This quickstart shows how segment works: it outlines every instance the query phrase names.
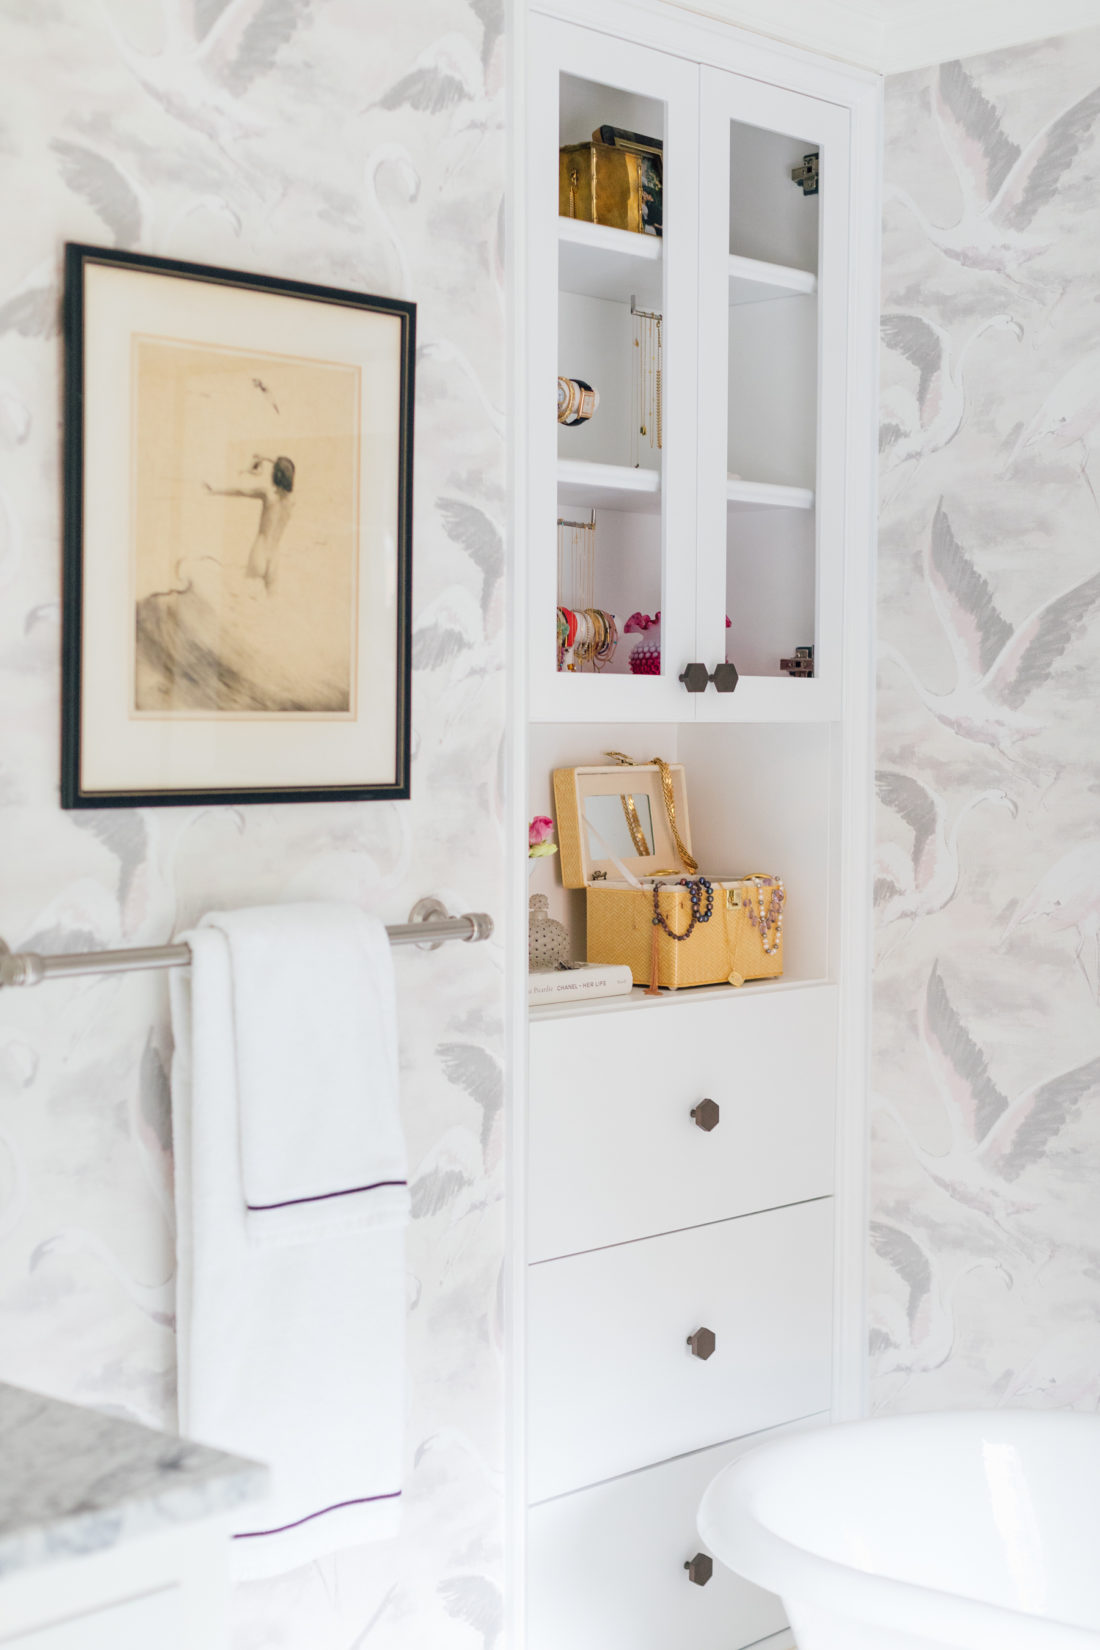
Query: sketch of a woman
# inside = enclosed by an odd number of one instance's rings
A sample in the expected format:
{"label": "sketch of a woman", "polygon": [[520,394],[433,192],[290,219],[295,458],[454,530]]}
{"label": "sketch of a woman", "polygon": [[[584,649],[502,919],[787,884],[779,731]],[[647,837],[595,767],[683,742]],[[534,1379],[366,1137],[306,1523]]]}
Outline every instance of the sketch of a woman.
{"label": "sketch of a woman", "polygon": [[262,581],[269,594],[276,584],[278,549],[293,509],[292,493],[296,466],[286,455],[273,459],[256,454],[244,474],[252,479],[251,485],[232,488],[216,488],[204,482],[205,491],[215,496],[253,498],[261,501],[260,521],[246,564],[245,575]]}

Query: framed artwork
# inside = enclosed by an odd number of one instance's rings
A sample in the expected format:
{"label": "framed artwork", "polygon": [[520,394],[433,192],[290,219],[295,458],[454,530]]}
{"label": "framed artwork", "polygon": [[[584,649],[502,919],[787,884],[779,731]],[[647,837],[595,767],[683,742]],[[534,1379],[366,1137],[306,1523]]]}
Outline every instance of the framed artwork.
{"label": "framed artwork", "polygon": [[66,247],[65,510],[63,637],[62,805],[73,808],[224,802],[405,798],[409,796],[411,528],[415,305],[402,301],[72,243]]}

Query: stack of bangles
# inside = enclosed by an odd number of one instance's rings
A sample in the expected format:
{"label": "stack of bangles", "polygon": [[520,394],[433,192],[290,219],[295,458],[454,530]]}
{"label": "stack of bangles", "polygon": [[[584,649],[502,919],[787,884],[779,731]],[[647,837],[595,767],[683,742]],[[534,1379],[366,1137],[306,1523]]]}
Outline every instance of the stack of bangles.
{"label": "stack of bangles", "polygon": [[575,610],[557,607],[557,642],[558,670],[573,671],[576,667],[591,663],[593,669],[599,673],[613,658],[619,634],[614,616],[602,610],[592,609]]}

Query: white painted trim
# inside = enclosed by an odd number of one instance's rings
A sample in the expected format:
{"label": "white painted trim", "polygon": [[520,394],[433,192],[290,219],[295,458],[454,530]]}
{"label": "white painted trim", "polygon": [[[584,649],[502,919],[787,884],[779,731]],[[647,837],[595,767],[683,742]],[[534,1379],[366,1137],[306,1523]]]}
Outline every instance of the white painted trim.
{"label": "white painted trim", "polygon": [[526,0],[505,6],[507,81],[506,127],[509,157],[506,180],[507,360],[507,477],[509,504],[504,580],[506,593],[506,658],[505,701],[507,708],[503,814],[507,836],[507,906],[504,913],[505,1003],[505,1253],[503,1262],[505,1419],[504,1502],[504,1644],[519,1650],[526,1644],[526,1424],[525,1383],[527,1071],[527,921],[528,873],[526,853],[527,797],[528,676],[525,645],[527,616],[527,332],[528,326],[526,89],[528,69]]}
{"label": "white painted trim", "polygon": [[530,0],[531,10],[656,49],[670,55],[785,87],[790,91],[846,104],[861,86],[876,86],[880,76],[853,62],[837,60],[823,61],[821,52],[739,26],[724,8],[734,5],[734,0]]}
{"label": "white painted trim", "polygon": [[968,0],[960,5],[957,0],[910,0],[909,16],[885,18],[877,14],[873,0],[848,3],[844,0],[661,0],[661,4],[718,21],[803,50],[815,51],[883,75],[896,74],[961,57],[982,54],[1100,24],[1096,0]]}
{"label": "white painted trim", "polygon": [[844,681],[845,733],[841,777],[841,816],[845,822],[840,881],[841,910],[837,914],[842,989],[839,1027],[836,1186],[834,1373],[834,1419],[851,1419],[867,1412],[867,1345],[866,1260],[869,1207],[869,1087],[872,942],[875,567],[877,516],[877,458],[878,328],[881,239],[882,102],[878,97],[852,105],[849,294],[848,427],[867,431],[865,442],[850,442],[845,513],[846,535]]}
{"label": "white painted trim", "polygon": [[887,26],[882,19],[870,18],[838,0],[668,0],[669,4],[734,25],[751,32],[805,50],[834,57],[841,61],[880,72],[886,53]]}

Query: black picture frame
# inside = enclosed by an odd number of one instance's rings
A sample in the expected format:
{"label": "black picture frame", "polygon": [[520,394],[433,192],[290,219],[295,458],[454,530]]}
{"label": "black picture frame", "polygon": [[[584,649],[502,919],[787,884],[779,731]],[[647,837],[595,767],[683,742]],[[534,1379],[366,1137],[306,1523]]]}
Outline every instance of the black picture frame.
{"label": "black picture frame", "polygon": [[[402,800],[410,796],[412,521],[416,306],[413,302],[132,252],[71,243],[65,246],[61,802],[66,809],[305,801]],[[204,554],[178,560],[174,583],[141,595],[146,563],[169,555],[144,523],[169,522],[173,540],[186,530],[180,523],[217,501],[238,530],[260,521],[246,562]],[[197,458],[242,405],[248,410],[231,450],[275,443],[246,466],[247,488],[210,485]],[[322,576],[307,585],[305,556],[291,560],[288,521],[323,561]],[[296,486],[291,447],[312,453],[313,491]],[[298,441],[267,433],[283,414],[275,397],[282,384]],[[219,579],[216,612],[196,590],[195,568],[201,565],[207,591],[212,568]],[[305,603],[275,582],[276,566],[294,569]],[[203,422],[194,414],[194,392],[212,400],[216,416]],[[325,614],[347,613],[346,626],[325,624],[314,590],[324,591]],[[161,315],[180,317],[181,338],[157,330]],[[193,431],[177,463],[170,432]],[[203,338],[203,313],[214,317],[221,342]],[[367,636],[368,617],[384,610],[384,633]],[[174,783],[170,748],[189,751]],[[185,505],[173,512],[163,477]],[[125,670],[116,658],[125,644],[134,655]],[[272,322],[271,351],[257,344]],[[219,750],[206,775],[202,751]],[[241,325],[250,343],[228,342]],[[213,358],[222,375],[198,371]],[[292,674],[298,659],[318,668]],[[320,657],[333,636],[334,658]],[[373,405],[370,382],[383,386]],[[252,645],[262,632],[268,652]],[[157,405],[171,416],[149,417]]]}

